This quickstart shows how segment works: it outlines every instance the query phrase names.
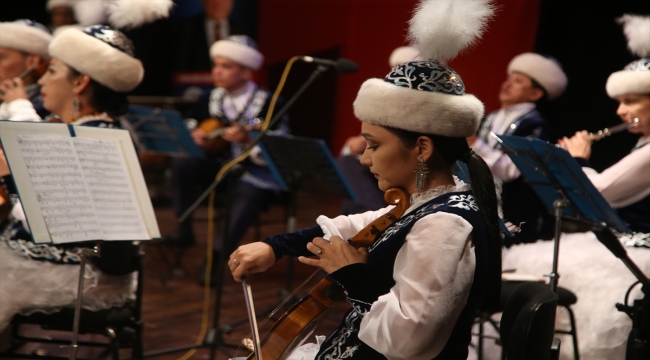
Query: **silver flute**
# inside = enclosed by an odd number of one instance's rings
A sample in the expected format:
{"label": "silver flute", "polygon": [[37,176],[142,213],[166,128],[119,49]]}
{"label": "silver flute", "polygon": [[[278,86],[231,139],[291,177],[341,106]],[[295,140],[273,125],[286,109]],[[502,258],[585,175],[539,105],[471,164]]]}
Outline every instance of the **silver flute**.
{"label": "silver flute", "polygon": [[611,128],[606,128],[595,133],[589,133],[590,140],[593,142],[597,141],[605,137],[609,136],[627,129],[631,127],[636,126],[639,122],[639,118],[634,118],[634,120],[628,123],[624,123],[610,127]]}

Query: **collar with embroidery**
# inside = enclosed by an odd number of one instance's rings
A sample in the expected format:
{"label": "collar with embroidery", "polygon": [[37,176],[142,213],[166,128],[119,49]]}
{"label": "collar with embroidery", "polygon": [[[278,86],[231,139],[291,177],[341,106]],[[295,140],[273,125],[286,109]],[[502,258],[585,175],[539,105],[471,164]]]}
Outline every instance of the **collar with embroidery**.
{"label": "collar with embroidery", "polygon": [[471,190],[471,185],[461,180],[457,177],[453,176],[455,184],[453,185],[442,185],[433,189],[430,189],[421,193],[412,194],[410,200],[410,205],[406,212],[407,213],[418,207],[425,202],[450,192],[462,192],[466,191]]}
{"label": "collar with embroidery", "polygon": [[101,120],[109,122],[113,122],[114,120],[105,112],[104,112],[100,114],[94,114],[83,116],[71,123],[73,125],[80,125],[93,121]]}

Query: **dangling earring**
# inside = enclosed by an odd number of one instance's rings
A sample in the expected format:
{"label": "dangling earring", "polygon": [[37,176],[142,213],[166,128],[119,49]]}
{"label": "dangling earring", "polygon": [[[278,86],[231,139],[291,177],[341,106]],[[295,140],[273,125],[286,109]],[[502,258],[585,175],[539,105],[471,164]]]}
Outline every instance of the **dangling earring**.
{"label": "dangling earring", "polygon": [[416,193],[421,193],[424,189],[425,184],[427,175],[429,171],[427,166],[424,161],[422,156],[418,156],[418,164],[415,171],[416,175],[416,180],[415,178],[416,186]]}
{"label": "dangling earring", "polygon": [[72,102],[72,113],[71,115],[73,120],[77,120],[79,117],[79,112],[80,108],[79,99],[78,97],[75,97]]}

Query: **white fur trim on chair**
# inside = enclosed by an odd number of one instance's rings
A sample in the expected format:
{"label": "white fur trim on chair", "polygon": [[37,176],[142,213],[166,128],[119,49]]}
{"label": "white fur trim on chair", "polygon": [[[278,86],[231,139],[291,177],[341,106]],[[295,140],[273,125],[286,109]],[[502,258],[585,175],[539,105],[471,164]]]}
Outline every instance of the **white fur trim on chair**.
{"label": "white fur trim on chair", "polygon": [[562,95],[567,85],[568,80],[564,72],[559,65],[559,64],[552,60],[535,53],[524,53],[514,57],[511,61],[508,67],[508,74],[515,72],[523,73],[533,79],[541,85],[547,93],[549,100],[553,100]]}
{"label": "white fur trim on chair", "polygon": [[31,54],[39,55],[41,57],[45,59],[49,58],[48,50],[48,46],[53,37],[48,33],[35,27],[25,24],[17,22],[2,22],[0,25],[0,47],[3,47]]}
{"label": "white fur trim on chair", "polygon": [[82,73],[87,75],[96,81],[117,92],[128,92],[134,89],[143,79],[144,71],[141,61],[130,56],[126,53],[115,48],[99,39],[90,36],[75,28],[69,28],[58,34],[52,41],[49,48],[51,56],[55,57]]}
{"label": "white fur trim on chair", "polygon": [[255,71],[259,70],[263,63],[264,59],[263,55],[260,52],[253,48],[233,41],[225,40],[219,40],[212,45],[210,49],[210,57],[213,58],[218,56],[227,58],[236,62]]}
{"label": "white fur trim on chair", "polygon": [[354,103],[354,113],[358,119],[372,124],[392,127],[425,134],[432,134],[453,137],[467,137],[475,134],[484,113],[484,105],[474,96],[469,94],[463,95],[454,95],[411,89],[397,86],[376,78],[365,81],[361,87]]}
{"label": "white fur trim on chair", "polygon": [[389,60],[389,65],[391,68],[404,63],[412,61],[420,60],[418,48],[411,46],[402,46],[395,49],[391,54]]}
{"label": "white fur trim on chair", "polygon": [[650,95],[650,71],[638,71],[622,70],[613,73],[609,76],[606,85],[607,94],[612,98],[626,94],[643,94]]}

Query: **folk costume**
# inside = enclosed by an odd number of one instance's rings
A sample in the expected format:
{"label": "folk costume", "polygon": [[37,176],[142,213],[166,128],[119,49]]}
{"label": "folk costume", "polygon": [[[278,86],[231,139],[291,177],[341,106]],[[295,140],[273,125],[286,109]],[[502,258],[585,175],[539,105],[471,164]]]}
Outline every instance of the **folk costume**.
{"label": "folk costume", "polygon": [[[503,182],[501,195],[504,219],[520,227],[521,231],[512,238],[506,239],[506,246],[516,243],[536,241],[539,237],[546,211],[543,205],[533,190],[524,180],[516,166],[509,157],[501,149],[497,141],[491,134],[508,135],[537,138],[547,141],[551,140],[551,127],[549,122],[537,111],[535,103],[520,103],[508,108],[495,111],[487,115],[478,132],[478,138],[472,146],[491,168],[496,178]],[[564,92],[567,84],[567,78],[560,66],[554,59],[545,57],[534,53],[524,53],[513,58],[508,67],[508,74],[515,72],[521,73],[529,77],[541,85],[545,92],[548,100],[554,100]]]}
{"label": "folk costume", "polygon": [[[298,349],[289,359],[463,359],[467,357],[471,331],[476,309],[483,295],[489,266],[487,226],[470,186],[454,177],[455,184],[412,194],[407,212],[378,236],[368,250],[368,262],[346,265],[330,274],[343,288],[351,307],[340,325],[320,346],[316,354],[308,353],[309,344]],[[483,103],[468,93],[458,73],[442,63],[475,41],[483,31],[485,22],[492,15],[492,8],[488,1],[453,1],[429,0],[421,2],[411,21],[410,34],[423,60],[406,62],[394,67],[384,79],[368,79],[361,87],[354,103],[354,111],[357,118],[370,124],[443,137],[458,147],[439,145],[437,149],[450,152],[450,160],[469,161],[471,153],[464,138],[475,133],[483,115]],[[277,258],[287,255],[313,255],[305,246],[316,237],[329,238],[333,235],[348,239],[394,206],[389,206],[379,210],[333,218],[321,216],[317,219],[318,226],[292,233],[273,236],[263,240],[271,246]]]}
{"label": "folk costume", "polygon": [[[235,186],[234,202],[232,206],[227,239],[223,239],[223,233],[219,232],[215,245],[215,250],[230,252],[234,249],[247,230],[253,223],[260,212],[271,203],[280,199],[281,191],[266,163],[259,147],[255,147],[251,155],[243,164],[244,171]],[[268,112],[272,94],[249,80],[242,90],[230,94],[225,88],[216,88],[200,98],[192,116],[200,121],[209,118],[217,118],[225,127],[235,122],[244,127],[252,125],[256,119],[264,119]],[[215,155],[206,159],[191,159],[175,158],[172,162],[172,179],[173,201],[175,214],[179,216],[191,206],[198,196],[197,186],[205,187],[211,183],[218,171],[227,159],[241,155],[248,144],[232,142],[225,153]],[[210,53],[212,58],[219,56],[230,59],[256,72],[262,65],[264,57],[257,49],[257,44],[250,38],[244,35],[233,35],[224,40],[217,41],[211,46]],[[193,244],[192,218],[188,217],[179,227],[178,233],[179,245],[189,245]],[[269,133],[280,135],[289,133],[288,115],[284,115]],[[275,109],[282,107],[280,101]]]}
{"label": "folk costume", "polygon": [[[601,244],[592,232],[563,234],[561,239],[560,276],[559,284],[575,293],[579,300],[572,308],[575,313],[581,357],[591,359],[624,359],[632,322],[628,315],[616,310],[615,304],[624,302],[626,291],[637,280],[623,263]],[[626,247],[627,255],[646,275],[650,277],[650,144],[650,137],[643,135],[629,154],[612,166],[599,173],[588,167],[587,159],[579,159],[585,173],[602,195],[635,233],[622,235],[618,238]],[[627,94],[650,94],[650,36],[650,17],[625,15],[618,21],[623,23],[630,49],[642,58],[627,65],[623,70],[612,73],[607,80],[606,91],[611,98]],[[548,242],[512,246],[504,255],[504,266],[527,274],[545,274],[552,268],[553,244]],[[644,297],[638,286],[631,292],[629,302]],[[571,347],[562,346],[562,355],[571,358]],[[567,323],[566,314],[559,314],[559,322]]]}
{"label": "folk costume", "polygon": [[[77,284],[79,273],[80,251],[81,247],[94,247],[94,242],[73,243],[60,245],[34,244],[21,204],[17,200],[10,216],[2,226],[0,233],[0,301],[0,331],[4,328],[15,314],[30,314],[37,311],[49,313],[73,306],[77,296]],[[76,28],[67,29],[58,34],[49,45],[50,54],[114,92],[128,92],[135,88],[143,78],[144,70],[139,60],[133,57],[133,47],[129,39],[120,32],[102,24],[80,30]],[[86,272],[83,308],[95,311],[121,305],[135,298],[136,274],[110,275],[94,264],[86,264]],[[84,116],[75,120],[72,125],[106,128],[118,128],[120,123],[105,113]],[[8,193],[16,193],[10,187]]]}
{"label": "folk costume", "polygon": [[[29,54],[38,55],[43,62],[49,58],[48,46],[52,38],[51,34],[46,27],[39,23],[31,20],[19,20],[11,22],[0,22],[0,47],[2,47]],[[17,99],[8,103],[4,102],[0,104],[0,120],[27,121],[38,121],[50,113],[43,108],[42,99],[40,93],[40,86],[36,83],[27,85],[25,89],[30,99]]]}

